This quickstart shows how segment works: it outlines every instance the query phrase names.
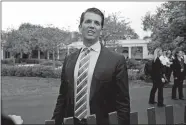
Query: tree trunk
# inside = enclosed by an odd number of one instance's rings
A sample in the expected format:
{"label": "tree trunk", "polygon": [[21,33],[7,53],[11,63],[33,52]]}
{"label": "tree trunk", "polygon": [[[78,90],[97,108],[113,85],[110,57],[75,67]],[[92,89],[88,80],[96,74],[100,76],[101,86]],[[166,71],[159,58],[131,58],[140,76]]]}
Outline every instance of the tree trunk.
{"label": "tree trunk", "polygon": [[59,61],[59,48],[57,48],[57,58]]}

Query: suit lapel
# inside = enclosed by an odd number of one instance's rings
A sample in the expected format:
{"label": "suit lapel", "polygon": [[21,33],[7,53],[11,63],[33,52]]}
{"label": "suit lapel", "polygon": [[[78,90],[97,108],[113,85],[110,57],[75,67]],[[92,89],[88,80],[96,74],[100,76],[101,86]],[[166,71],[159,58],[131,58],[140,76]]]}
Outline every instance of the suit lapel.
{"label": "suit lapel", "polygon": [[67,63],[67,72],[68,76],[67,74],[68,78],[68,81],[71,85],[74,91],[74,73],[75,67],[77,60],[78,57],[80,53],[81,48],[80,50],[79,50],[71,55],[70,55],[69,59]]}
{"label": "suit lapel", "polygon": [[97,75],[99,71],[100,72],[101,67],[103,67],[102,61],[103,63],[104,61],[107,57],[106,55],[107,55],[105,51],[105,49],[102,45],[101,43],[101,49],[100,54],[96,63],[93,74],[92,79],[91,85],[90,89],[91,87],[90,92],[90,96],[89,100],[91,100],[95,92],[95,91],[99,90],[99,89],[101,86],[102,85],[97,83],[100,82],[96,80],[98,79],[95,78],[96,73]]}

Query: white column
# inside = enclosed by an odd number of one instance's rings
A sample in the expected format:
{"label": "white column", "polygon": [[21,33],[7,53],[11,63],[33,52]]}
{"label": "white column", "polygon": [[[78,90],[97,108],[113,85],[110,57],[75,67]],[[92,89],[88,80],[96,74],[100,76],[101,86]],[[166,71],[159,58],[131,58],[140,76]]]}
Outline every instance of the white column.
{"label": "white column", "polygon": [[40,50],[38,50],[38,59],[40,59]]}
{"label": "white column", "polygon": [[4,51],[2,46],[1,51],[1,59],[4,59]]}
{"label": "white column", "polygon": [[53,60],[55,60],[55,51],[53,49],[52,54],[53,58],[52,56]]}
{"label": "white column", "polygon": [[24,57],[23,56],[23,53],[21,51],[20,53],[20,58]]}
{"label": "white column", "polygon": [[49,59],[49,51],[47,51],[47,59]]}
{"label": "white column", "polygon": [[67,55],[69,55],[69,49],[70,49],[67,45]]}
{"label": "white column", "polygon": [[129,60],[131,57],[131,46],[127,48],[130,50],[128,50]]}
{"label": "white column", "polygon": [[148,58],[148,50],[147,45],[143,45],[142,47],[143,49],[142,53],[143,51],[143,59],[146,58]]}
{"label": "white column", "polygon": [[57,58],[59,61],[59,48],[57,48]]}

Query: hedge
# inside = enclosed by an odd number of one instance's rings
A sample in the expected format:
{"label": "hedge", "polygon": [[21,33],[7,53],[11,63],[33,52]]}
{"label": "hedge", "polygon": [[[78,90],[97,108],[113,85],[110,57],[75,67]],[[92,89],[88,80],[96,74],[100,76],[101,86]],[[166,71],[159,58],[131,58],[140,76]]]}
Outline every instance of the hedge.
{"label": "hedge", "polygon": [[2,65],[1,70],[1,75],[4,76],[10,76],[27,77],[35,77],[52,78],[60,78],[61,72],[61,68],[55,69],[51,66],[44,66],[40,65],[34,66],[14,66],[6,65]]}
{"label": "hedge", "polygon": [[[46,66],[48,62],[50,65],[53,61],[54,60],[40,59],[22,59],[19,58],[15,59],[15,61],[16,65],[17,63],[22,64],[41,64],[45,65],[46,63]],[[12,58],[9,58],[1,60],[1,64],[7,64],[12,65],[14,63],[14,59]],[[64,60],[59,60],[57,61],[56,59],[55,63],[57,66],[62,65],[63,61]]]}
{"label": "hedge", "polygon": [[[1,74],[3,76],[10,76],[27,77],[35,77],[52,78],[60,78],[61,74],[61,70],[63,70],[60,68],[54,68],[51,66],[38,65],[32,66],[18,66],[14,65],[16,66],[6,65],[2,65]],[[143,70],[136,70],[130,69],[129,68],[128,73],[129,80],[144,80],[146,79],[144,74]]]}

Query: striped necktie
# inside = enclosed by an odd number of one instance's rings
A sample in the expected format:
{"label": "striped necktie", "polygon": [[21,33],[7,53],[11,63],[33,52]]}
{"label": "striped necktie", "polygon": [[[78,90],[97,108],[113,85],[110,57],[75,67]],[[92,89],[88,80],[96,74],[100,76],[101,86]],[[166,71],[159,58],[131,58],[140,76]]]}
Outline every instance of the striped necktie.
{"label": "striped necktie", "polygon": [[88,79],[88,69],[90,57],[90,50],[87,48],[86,47],[83,51],[82,56],[80,58],[78,74],[77,82],[76,93],[75,111],[75,117],[79,119],[85,118],[87,115],[87,91],[88,83],[87,85]]}

